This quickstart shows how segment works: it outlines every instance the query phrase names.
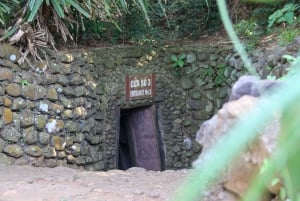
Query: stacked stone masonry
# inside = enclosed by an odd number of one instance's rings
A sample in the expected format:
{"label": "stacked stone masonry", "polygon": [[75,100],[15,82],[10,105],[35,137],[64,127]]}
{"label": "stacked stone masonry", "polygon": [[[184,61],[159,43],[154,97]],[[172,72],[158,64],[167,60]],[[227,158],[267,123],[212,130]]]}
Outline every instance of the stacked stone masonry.
{"label": "stacked stone masonry", "polygon": [[[20,66],[8,60],[11,52],[17,52],[14,47],[3,45],[0,49],[0,163],[13,164],[30,164],[36,166],[54,167],[59,165],[90,170],[104,170],[117,168],[118,140],[118,113],[121,109],[132,108],[149,105],[155,105],[157,109],[158,121],[164,156],[164,169],[176,169],[190,167],[192,162],[201,153],[201,147],[194,141],[196,132],[203,121],[211,117],[227,99],[230,86],[242,72],[226,64],[227,57],[232,51],[232,47],[213,45],[150,48],[146,47],[125,47],[103,48],[54,53],[49,51],[47,61],[35,62],[31,66],[26,62]],[[125,100],[125,75],[155,73],[156,93],[154,98],[130,101]],[[186,55],[183,68],[174,68],[174,63],[171,59],[172,55],[178,56],[182,54]]]}

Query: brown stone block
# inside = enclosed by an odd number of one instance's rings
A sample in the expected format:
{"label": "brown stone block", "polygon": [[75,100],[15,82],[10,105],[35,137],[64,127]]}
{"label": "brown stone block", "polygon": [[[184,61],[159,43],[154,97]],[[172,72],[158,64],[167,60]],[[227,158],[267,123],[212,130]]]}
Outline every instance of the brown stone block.
{"label": "brown stone block", "polygon": [[14,97],[22,95],[21,94],[21,89],[20,85],[15,83],[10,83],[12,84],[8,84],[6,88],[6,93],[10,95],[10,96],[14,96]]}
{"label": "brown stone block", "polygon": [[4,97],[2,101],[3,101],[3,105],[7,107],[10,107],[12,104],[12,102],[9,98],[5,97]]}
{"label": "brown stone block", "polygon": [[10,70],[6,69],[2,68],[4,69],[0,69],[0,81],[8,80],[12,80],[13,76],[13,72]]}
{"label": "brown stone block", "polygon": [[47,98],[51,100],[57,100],[58,98],[58,94],[55,88],[49,88],[47,94]]}
{"label": "brown stone block", "polygon": [[8,108],[4,108],[3,113],[4,120],[5,124],[8,124],[12,122],[13,120],[13,115],[12,111]]}
{"label": "brown stone block", "polygon": [[55,149],[55,150],[59,151],[63,151],[65,148],[66,144],[66,140],[64,138],[57,136],[53,136],[51,139],[51,144]]}

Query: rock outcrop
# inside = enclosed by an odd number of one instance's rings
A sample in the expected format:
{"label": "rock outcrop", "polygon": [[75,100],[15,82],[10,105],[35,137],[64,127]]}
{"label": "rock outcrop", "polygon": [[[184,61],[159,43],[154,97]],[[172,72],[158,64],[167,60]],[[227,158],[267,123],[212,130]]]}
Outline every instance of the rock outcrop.
{"label": "rock outcrop", "polygon": [[262,80],[257,77],[248,75],[244,75],[239,78],[237,82],[235,82],[232,88],[231,93],[229,100],[232,101],[232,100],[236,100],[245,95],[247,95],[255,97],[259,97],[264,95],[269,94],[281,84],[278,81],[274,80]]}
{"label": "rock outcrop", "polygon": [[[210,201],[233,200],[237,200],[244,195],[254,177],[259,171],[261,166],[266,158],[275,150],[280,129],[279,115],[265,125],[263,129],[257,131],[255,140],[247,145],[246,149],[235,159],[234,163],[226,167],[220,179],[214,187],[203,196],[205,196],[204,200]],[[269,82],[260,81],[257,79],[247,77],[244,81],[248,79],[249,82],[241,82],[241,79],[234,85],[238,88],[233,87],[232,93],[235,93],[233,100],[225,104],[213,117],[202,124],[196,135],[196,141],[203,146],[202,153],[198,160],[193,164],[201,164],[203,157],[214,144],[231,129],[238,119],[243,118],[254,109],[259,103],[261,98],[253,96],[260,96],[259,93],[251,94],[256,88],[255,83],[267,83],[268,87]],[[236,93],[236,89],[239,88],[241,83],[247,84],[241,91],[245,94],[242,94]],[[270,86],[277,84],[276,82],[272,82]],[[235,95],[238,94],[239,97]]]}

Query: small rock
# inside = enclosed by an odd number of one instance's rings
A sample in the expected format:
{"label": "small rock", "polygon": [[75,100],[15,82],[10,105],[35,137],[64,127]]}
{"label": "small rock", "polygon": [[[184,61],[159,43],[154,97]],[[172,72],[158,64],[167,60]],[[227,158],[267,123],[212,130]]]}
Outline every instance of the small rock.
{"label": "small rock", "polygon": [[23,154],[24,153],[22,149],[19,145],[13,144],[15,145],[8,145],[4,148],[3,152],[10,156],[17,158],[21,157]]}
{"label": "small rock", "polygon": [[207,61],[208,59],[208,55],[205,53],[200,53],[198,56],[198,60],[201,62]]}
{"label": "small rock", "polygon": [[73,116],[73,114],[72,110],[64,110],[62,116],[64,119],[71,119]]}
{"label": "small rock", "polygon": [[58,94],[55,88],[49,88],[47,94],[47,98],[54,101],[58,99]]}
{"label": "small rock", "polygon": [[32,146],[27,147],[24,149],[25,153],[29,155],[29,156],[38,157],[42,155],[42,149],[40,147],[32,145]]}
{"label": "small rock", "polygon": [[201,110],[199,109],[203,108],[202,102],[201,102],[197,100],[195,100],[191,99],[187,101],[187,108],[190,110]]}
{"label": "small rock", "polygon": [[34,124],[34,115],[32,111],[27,109],[23,111],[22,112],[20,116],[21,126],[23,128],[25,128],[31,126]]}
{"label": "small rock", "polygon": [[39,130],[43,130],[45,128],[48,117],[47,115],[36,115],[34,119],[34,123],[35,127]]}
{"label": "small rock", "polygon": [[148,196],[152,198],[159,198],[160,197],[160,193],[156,191],[152,191],[149,193],[147,193]]}
{"label": "small rock", "polygon": [[50,108],[52,112],[53,111],[55,114],[59,114],[63,112],[64,110],[64,106],[59,104],[53,103],[52,103]]}
{"label": "small rock", "polygon": [[13,114],[11,110],[12,109],[6,108],[2,109],[5,110],[3,112],[3,116],[5,124],[10,124],[13,120]]}
{"label": "small rock", "polygon": [[11,96],[16,97],[21,95],[21,89],[20,85],[15,83],[11,83],[10,85],[9,83],[6,87],[6,91],[8,95],[9,94]]}
{"label": "small rock", "polygon": [[87,115],[87,112],[85,108],[81,106],[82,107],[77,107],[75,108],[73,113],[74,117],[74,118],[79,119],[77,118],[84,119],[85,119]]}
{"label": "small rock", "polygon": [[49,105],[48,104],[44,102],[41,102],[37,104],[37,107],[39,111],[43,113],[47,113],[49,110]]}
{"label": "small rock", "polygon": [[58,163],[57,165],[57,160],[55,159],[46,159],[44,160],[46,167],[48,167],[52,168],[57,167]]}
{"label": "small rock", "polygon": [[13,164],[13,159],[2,153],[0,153],[0,164],[3,165],[9,165]]}
{"label": "small rock", "polygon": [[4,58],[11,61],[11,62],[15,62],[20,58],[20,54],[18,48],[10,45],[8,44],[1,44],[0,47],[0,57],[3,58]]}
{"label": "small rock", "polygon": [[74,132],[76,132],[78,130],[78,126],[77,123],[76,123],[73,121],[68,121],[67,123],[66,121],[65,128],[66,130],[71,133]]}
{"label": "small rock", "polygon": [[187,63],[192,63],[196,61],[196,55],[193,53],[189,53],[188,55],[187,53],[186,60]]}
{"label": "small rock", "polygon": [[68,86],[69,82],[68,77],[64,76],[66,75],[59,75],[61,74],[57,75],[57,82],[63,86]]}
{"label": "small rock", "polygon": [[45,127],[48,133],[54,133],[57,129],[57,121],[54,119],[49,119],[48,122]]}
{"label": "small rock", "polygon": [[0,71],[0,81],[8,80],[12,80],[13,76],[13,72],[11,70],[3,68],[1,68]]}
{"label": "small rock", "polygon": [[39,85],[31,84],[30,85],[26,85],[22,87],[22,95],[24,98],[28,98],[32,100],[36,100],[44,98],[46,95],[46,89],[43,87]]}
{"label": "small rock", "polygon": [[74,56],[70,53],[64,53],[66,54],[62,53],[64,54],[59,55],[59,60],[63,63],[72,63],[74,60]]}
{"label": "small rock", "polygon": [[13,99],[12,108],[11,106],[12,110],[17,111],[19,111],[26,108],[27,104],[26,106],[26,101],[22,98],[18,98],[20,97]]}
{"label": "small rock", "polygon": [[76,162],[76,158],[72,155],[67,155],[67,162],[70,163],[75,163]]}
{"label": "small rock", "polygon": [[43,151],[43,156],[46,158],[55,158],[57,155],[57,153],[54,147],[50,147],[48,146],[44,148],[43,149],[42,153]]}
{"label": "small rock", "polygon": [[84,84],[85,80],[86,82],[85,78],[77,74],[73,74],[75,75],[71,75],[70,78],[70,84],[73,85],[79,85]]}
{"label": "small rock", "polygon": [[51,144],[55,149],[55,150],[59,151],[63,151],[65,148],[66,144],[66,140],[64,138],[57,136],[52,136],[51,140]]}
{"label": "small rock", "polygon": [[40,132],[39,135],[39,142],[43,145],[48,145],[50,140],[50,135],[49,134],[44,132]]}
{"label": "small rock", "polygon": [[181,80],[181,84],[183,89],[188,90],[193,88],[194,86],[194,81],[193,83],[192,78],[185,78]]}
{"label": "small rock", "polygon": [[0,135],[5,141],[13,143],[19,142],[18,141],[21,137],[22,135],[13,127],[9,126],[5,126],[3,130],[1,130]]}
{"label": "small rock", "polygon": [[60,151],[57,153],[57,157],[60,159],[62,159],[66,158],[67,155],[66,152],[62,151]]}
{"label": "small rock", "polygon": [[35,143],[36,141],[37,143],[37,134],[38,136],[36,129],[35,131],[34,127],[30,127],[23,130],[24,141],[25,143],[30,145]]}
{"label": "small rock", "polygon": [[73,156],[79,156],[81,151],[81,149],[80,151],[81,147],[80,144],[76,143],[71,146],[72,151],[71,152]]}

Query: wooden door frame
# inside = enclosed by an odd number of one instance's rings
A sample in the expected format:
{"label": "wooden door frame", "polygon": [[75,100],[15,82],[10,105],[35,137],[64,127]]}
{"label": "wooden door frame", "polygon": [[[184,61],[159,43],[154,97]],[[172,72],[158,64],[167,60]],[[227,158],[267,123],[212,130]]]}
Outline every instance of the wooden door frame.
{"label": "wooden door frame", "polygon": [[[118,168],[119,156],[119,147],[120,127],[120,123],[122,111],[126,110],[130,111],[131,110],[137,110],[140,108],[145,108],[149,107],[154,106],[154,122],[156,130],[156,138],[158,146],[159,151],[159,155],[161,164],[161,170],[164,170],[165,168],[165,155],[164,144],[162,138],[162,132],[161,123],[159,122],[161,119],[162,118],[158,116],[158,108],[159,110],[158,104],[146,104],[148,105],[144,105],[133,107],[127,107],[123,108],[121,107],[116,108],[115,114],[116,120],[116,145],[116,153],[115,167]],[[132,160],[136,160],[135,158]]]}

